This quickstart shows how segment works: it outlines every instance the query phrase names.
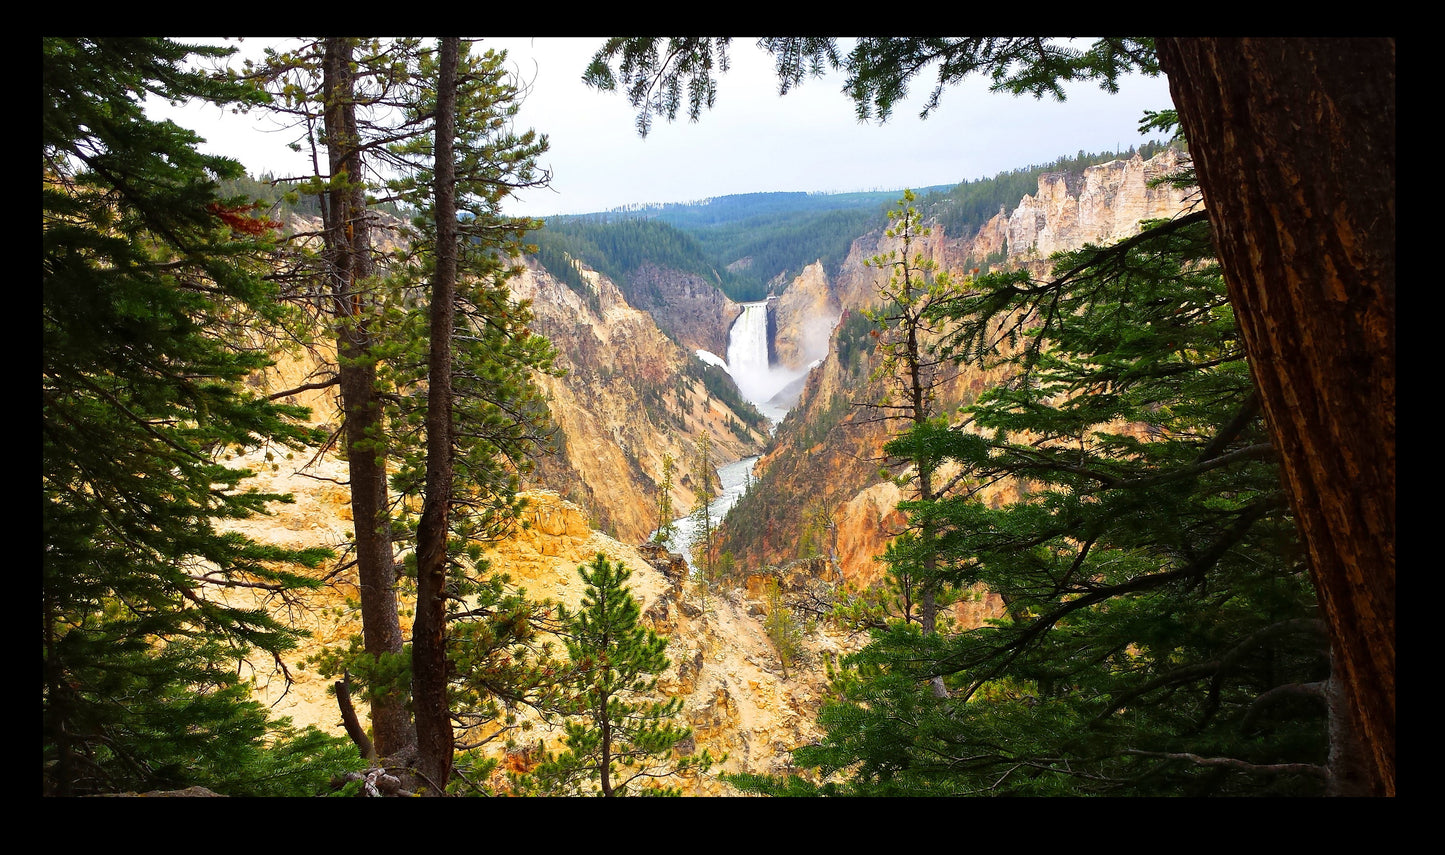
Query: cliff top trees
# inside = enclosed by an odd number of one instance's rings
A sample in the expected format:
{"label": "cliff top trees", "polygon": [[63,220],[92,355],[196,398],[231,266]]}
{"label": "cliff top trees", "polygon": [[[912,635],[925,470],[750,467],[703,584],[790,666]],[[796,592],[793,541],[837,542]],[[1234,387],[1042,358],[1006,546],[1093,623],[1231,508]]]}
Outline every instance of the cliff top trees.
{"label": "cliff top trees", "polygon": [[215,53],[159,39],[48,39],[43,40],[42,261],[43,714],[45,786],[60,794],[226,782],[231,792],[242,792],[269,725],[239,685],[234,663],[254,648],[273,658],[294,645],[296,634],[255,607],[230,605],[221,592],[240,587],[279,595],[308,582],[287,565],[317,565],[326,553],[269,548],[218,529],[223,520],[248,517],[283,497],[243,490],[246,473],[218,461],[227,448],[315,441],[294,419],[302,412],[249,395],[241,381],[267,362],[250,335],[283,319],[261,272],[266,224],[217,196],[215,180],[240,174],[239,163],[197,153],[197,136],[169,122],[149,121],[137,100],[143,92],[224,103],[257,101],[256,91],[182,68],[187,55]]}
{"label": "cliff top trees", "polygon": [[568,706],[564,753],[546,757],[533,774],[542,792],[560,794],[599,794],[607,797],[633,794],[676,795],[676,790],[642,784],[694,770],[707,770],[715,761],[707,752],[691,757],[672,757],[675,747],[690,735],[690,729],[674,722],[682,707],[681,698],[658,702],[644,697],[656,689],[657,675],[667,668],[666,639],[639,625],[640,608],[625,584],[632,573],[623,565],[610,563],[600,552],[591,565],[577,568],[587,587],[582,607],[576,614],[561,606],[560,619],[576,680],[575,695]]}

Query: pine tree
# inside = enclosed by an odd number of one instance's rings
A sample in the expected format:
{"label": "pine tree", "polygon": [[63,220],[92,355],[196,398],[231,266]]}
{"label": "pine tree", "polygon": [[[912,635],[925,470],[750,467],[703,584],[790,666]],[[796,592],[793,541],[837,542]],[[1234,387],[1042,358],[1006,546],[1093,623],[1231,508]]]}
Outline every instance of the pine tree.
{"label": "pine tree", "polygon": [[669,641],[639,624],[640,607],[626,586],[632,572],[620,563],[614,565],[600,552],[590,565],[577,568],[586,586],[582,609],[574,613],[560,606],[560,621],[574,672],[573,699],[567,706],[563,754],[547,756],[534,772],[533,786],[547,794],[675,795],[678,791],[649,783],[657,779],[707,770],[715,761],[707,751],[688,757],[674,756],[678,746],[691,735],[691,729],[675,722],[682,708],[681,698],[654,701],[658,675],[670,664],[664,652]]}
{"label": "pine tree", "polygon": [[[895,209],[888,212],[889,225],[884,236],[899,240],[900,249],[878,255],[866,262],[871,266],[889,272],[888,280],[876,289],[883,304],[878,311],[864,313],[881,329],[878,350],[882,357],[874,376],[885,381],[886,398],[868,406],[882,413],[881,418],[902,421],[910,430],[923,430],[938,416],[934,390],[941,381],[945,361],[931,353],[930,311],[948,294],[952,283],[947,273],[935,271],[935,264],[913,248],[916,241],[930,234],[913,204],[914,194],[907,190]],[[904,621],[917,621],[925,636],[936,634],[940,592],[933,524],[925,520],[897,540],[889,565],[901,598]],[[918,502],[932,502],[938,495],[933,479],[938,462],[936,455],[926,446],[913,446],[909,454],[894,458],[895,464],[908,467],[901,479],[914,486]],[[931,681],[936,695],[946,694],[941,678]],[[915,596],[918,604],[918,616],[912,614]]]}
{"label": "pine tree", "polygon": [[261,96],[247,87],[184,69],[189,55],[220,56],[227,52],[154,39],[47,38],[43,42],[43,436],[43,762],[46,793],[69,794],[204,784],[237,793],[317,792],[335,756],[306,770],[297,765],[322,758],[329,740],[312,733],[296,741],[255,702],[236,673],[236,663],[256,654],[278,661],[299,636],[258,607],[230,604],[226,592],[244,588],[280,597],[316,583],[300,571],[326,559],[327,551],[274,549],[221,529],[223,522],[250,516],[287,497],[244,490],[245,472],[220,462],[231,449],[317,441],[299,421],[305,412],[253,396],[242,381],[269,362],[256,344],[287,319],[264,277],[269,224],[236,201],[217,197],[216,179],[240,175],[239,163],[197,153],[198,137],[173,123],[147,120],[138,101],[142,94],[254,104]]}
{"label": "pine tree", "polygon": [[714,562],[714,542],[715,526],[711,508],[713,498],[712,481],[716,477],[711,454],[710,435],[704,431],[698,435],[693,466],[694,478],[694,502],[692,516],[696,540],[693,544],[693,578],[702,599],[702,607],[706,611],[708,598],[717,579]]}
{"label": "pine tree", "polygon": [[767,610],[765,629],[778,654],[784,680],[789,678],[788,668],[802,650],[802,629],[793,613],[785,603],[780,584],[774,579],[770,579],[765,585],[764,594]]}
{"label": "pine tree", "polygon": [[[403,751],[414,741],[411,722],[394,713],[410,687],[420,685],[426,696],[416,702],[424,774],[439,788],[445,786],[454,725],[470,733],[490,730],[504,715],[494,702],[515,703],[542,683],[530,626],[535,611],[480,559],[478,544],[506,533],[521,510],[520,480],[547,441],[545,406],[532,381],[534,372],[551,370],[552,348],[529,330],[530,311],[511,300],[507,286],[534,220],[503,216],[500,203],[518,187],[546,183],[535,159],[546,149],[545,137],[510,129],[520,93],[506,76],[503,54],[473,52],[460,40],[444,40],[445,53],[411,38],[382,43],[327,39],[319,94],[308,50],[272,58],[272,73],[300,74],[279,88],[290,109],[305,117],[321,112],[334,162],[332,175],[317,177],[316,186],[326,188],[338,234],[319,268],[324,282],[346,284],[333,294],[339,341],[348,348],[336,368],[344,377],[366,368],[353,383],[342,383],[346,406],[354,501],[367,500],[355,518],[378,520],[369,530],[358,525],[358,563],[363,576],[364,647],[325,657],[325,671],[355,676],[371,693],[374,724],[381,712],[393,723],[392,750]],[[361,183],[363,150],[395,176],[384,189],[413,213],[402,250],[382,259],[362,236],[371,217]],[[418,613],[409,658],[397,639],[372,645],[373,629],[396,623],[395,585],[418,580]],[[357,109],[389,99],[402,105],[383,124],[357,122]],[[455,75],[442,76],[442,54],[455,55]],[[418,549],[397,559],[414,537]],[[409,511],[419,499],[423,508],[420,519]],[[398,511],[386,497],[393,494],[404,503]],[[375,549],[360,549],[375,534]]]}
{"label": "pine tree", "polygon": [[[895,454],[930,452],[961,467],[958,493],[902,504],[915,525],[931,524],[940,579],[957,586],[981,584],[1002,598],[1006,614],[980,629],[931,639],[904,625],[878,633],[834,686],[840,697],[820,714],[829,736],[794,759],[827,773],[850,769],[845,791],[858,794],[1133,795],[1318,794],[1326,784],[1329,653],[1232,312],[1211,249],[1207,219],[1194,212],[1111,247],[1090,247],[1060,258],[1054,278],[1038,283],[1022,272],[984,277],[934,313],[952,328],[947,340],[956,359],[1012,365],[1015,379],[982,394],[957,427],[926,423],[889,444]],[[1030,489],[1016,502],[993,507],[978,491],[1005,478],[1027,479]],[[933,676],[945,679],[951,696],[939,699],[920,687]],[[761,788],[779,793],[799,785],[770,783]],[[889,560],[917,560],[896,548]]]}
{"label": "pine tree", "polygon": [[658,484],[657,505],[658,527],[652,539],[653,543],[664,545],[670,543],[676,533],[676,525],[672,505],[672,492],[675,462],[670,453],[664,453],[662,475]]}

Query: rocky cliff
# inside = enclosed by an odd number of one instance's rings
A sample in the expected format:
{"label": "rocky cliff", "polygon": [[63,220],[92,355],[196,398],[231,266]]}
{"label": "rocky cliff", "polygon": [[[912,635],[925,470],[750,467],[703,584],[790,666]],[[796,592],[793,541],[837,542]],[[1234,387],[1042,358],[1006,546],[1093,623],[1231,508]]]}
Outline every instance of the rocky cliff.
{"label": "rocky cliff", "polygon": [[723,356],[727,353],[728,331],[742,310],[712,283],[697,275],[661,268],[651,264],[643,264],[630,274],[623,288],[629,302],[636,308],[648,313],[661,330],[690,351],[701,349]]}
{"label": "rocky cliff", "polygon": [[1049,257],[1052,253],[1079,248],[1086,243],[1108,243],[1135,233],[1140,220],[1172,217],[1185,207],[1183,192],[1169,185],[1149,186],[1152,181],[1177,170],[1180,154],[1170,148],[1146,162],[1140,156],[1087,168],[1081,176],[1059,173],[1041,175],[1037,194],[1025,196],[1007,220],[1007,254],[1010,261]]}
{"label": "rocky cliff", "polygon": [[822,263],[816,262],[806,267],[775,302],[772,308],[775,331],[773,346],[778,362],[788,369],[799,370],[827,356],[832,330],[841,314],[841,305],[837,296],[830,287]]}
{"label": "rocky cliff", "polygon": [[[864,263],[869,257],[898,248],[898,242],[884,237],[881,229],[857,239],[834,277],[824,283],[844,315],[832,335],[828,357],[809,374],[800,401],[777,431],[774,443],[755,469],[756,488],[736,506],[727,523],[723,548],[733,551],[744,566],[759,567],[818,552],[834,555],[848,583],[861,587],[877,582],[884,568],[875,559],[906,522],[895,506],[905,496],[894,483],[879,476],[883,444],[897,427],[857,403],[881,400],[882,388],[869,379],[876,364],[873,342],[863,326],[847,322],[852,313],[878,305],[877,285],[884,274]],[[999,268],[1027,267],[1035,277],[1048,274],[1050,253],[1120,239],[1137,231],[1139,219],[1169,218],[1188,208],[1189,200],[1173,186],[1148,186],[1151,180],[1177,169],[1181,154],[1169,149],[1147,162],[1138,156],[1090,167],[1080,175],[1046,174],[1039,178],[1037,194],[1026,195],[1012,213],[1000,212],[973,235],[951,236],[936,227],[913,248],[961,281],[992,257]],[[940,412],[951,412],[1003,378],[997,371],[967,366],[937,389]],[[982,499],[999,504],[1018,497],[1018,484],[998,484],[985,491]],[[806,294],[817,295],[819,270],[796,281]],[[984,599],[956,617],[976,621],[988,611]],[[780,314],[778,341],[788,340],[795,322]]]}
{"label": "rocky cliff", "polygon": [[[781,665],[762,625],[766,607],[759,582],[707,597],[706,611],[680,557],[651,546],[633,547],[592,529],[585,510],[550,491],[527,493],[527,508],[511,537],[488,546],[484,555],[496,572],[506,573],[533,598],[579,607],[584,588],[576,569],[600,553],[633,569],[629,587],[641,606],[644,623],[669,638],[669,667],[659,678],[658,697],[683,697],[683,717],[694,729],[694,739],[682,749],[729,756],[712,774],[696,775],[681,782],[686,794],[727,795],[733,791],[717,777],[720,772],[781,772],[788,768],[790,748],[820,737],[814,716],[825,690],[823,659],[856,648],[860,638],[822,628],[805,634],[801,661],[783,679]],[[265,601],[250,589],[229,591],[230,605],[279,609],[311,634],[304,648],[283,663],[254,663],[255,695],[277,713],[341,736],[340,717],[327,680],[303,664],[304,657],[325,645],[341,645],[360,629],[355,586],[343,576],[286,604]],[[259,472],[252,485],[262,490],[293,493],[295,503],[276,506],[272,515],[245,521],[234,526],[263,541],[296,547],[345,544],[351,528],[344,462],[305,455],[278,457],[260,449],[230,461]],[[829,572],[825,567],[803,567],[781,577],[785,589],[796,601]],[[535,721],[528,733],[515,735],[520,750],[542,741],[555,747],[560,730]],[[515,751],[509,762],[525,767],[525,751]],[[491,783],[504,788],[501,776]],[[495,755],[507,751],[499,742]]]}
{"label": "rocky cliff", "polygon": [[[611,279],[579,264],[596,304],[533,264],[511,284],[514,299],[531,301],[535,330],[550,339],[560,354],[557,365],[566,375],[540,378],[557,431],[557,453],[538,462],[535,484],[553,489],[586,509],[593,525],[631,543],[642,541],[657,527],[657,489],[665,455],[671,455],[679,468],[674,483],[673,506],[684,511],[692,505],[692,486],[700,475],[693,471],[692,450],[698,434],[709,433],[717,464],[754,454],[766,439],[766,426],[725,395],[721,374],[709,388],[704,366],[690,350],[664,334],[651,315],[632,306]],[[725,310],[713,297],[700,297],[693,304]],[[697,283],[682,282],[675,290],[687,291]]]}

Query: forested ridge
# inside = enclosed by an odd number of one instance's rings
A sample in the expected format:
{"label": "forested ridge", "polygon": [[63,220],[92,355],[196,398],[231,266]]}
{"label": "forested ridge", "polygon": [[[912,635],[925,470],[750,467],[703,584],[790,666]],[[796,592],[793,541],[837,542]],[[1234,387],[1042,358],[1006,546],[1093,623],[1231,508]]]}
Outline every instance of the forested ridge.
{"label": "forested ridge", "polygon": [[[976,229],[1032,177],[1117,156],[1085,154],[881,206],[873,194],[850,194],[834,208],[812,194],[756,194],[701,206],[534,221],[501,213],[509,192],[546,183],[544,135],[511,127],[521,93],[497,54],[460,39],[309,39],[225,73],[197,72],[188,62],[227,52],[148,37],[43,39],[43,794],[64,796],[206,787],[226,795],[665,795],[723,760],[696,746],[679,697],[658,699],[668,640],[645,626],[625,568],[600,555],[579,571],[586,595],[577,611],[533,599],[485,556],[520,521],[523,482],[550,441],[548,405],[538,386],[558,357],[509,290],[528,252],[597,309],[576,259],[622,284],[644,263],[697,275],[737,299],[760,299],[804,263],[839,264],[858,235],[881,226],[873,308],[848,314],[835,332],[830,360],[856,387],[797,435],[817,441],[859,419],[887,427],[888,441],[869,464],[904,495],[880,587],[810,594],[808,632],[857,633],[856,654],[808,664],[830,675],[819,740],[794,751],[792,766],[725,777],[738,790],[773,795],[1393,795],[1393,248],[1360,239],[1347,266],[1313,219],[1282,203],[1273,172],[1245,199],[1219,189],[1244,155],[1230,147],[1235,102],[1207,107],[1214,91],[1346,92],[1393,76],[1393,41],[1364,44],[1359,76],[1340,80],[1337,42],[1102,39],[1083,52],[1006,39],[861,39],[846,58],[829,38],[765,39],[787,88],[824,63],[846,68],[861,114],[885,117],[908,83],[891,75],[918,56],[947,56],[934,97],[959,76],[990,69],[997,88],[1045,94],[1061,80],[1169,71],[1179,107],[1146,118],[1194,156],[1170,181],[1203,191],[1200,206],[1119,242],[1056,255],[1051,271],[944,269],[917,249],[930,232]],[[222,461],[254,448],[345,458],[353,536],[329,549],[271,547],[229,527],[290,498],[247,489],[247,473]],[[194,133],[143,114],[145,94],[272,110],[305,129],[317,173],[284,188],[246,177],[235,161],[199,154]],[[289,620],[312,589],[342,581],[355,591],[362,632],[313,652],[307,664],[332,680],[344,738],[279,719],[250,697],[245,669],[293,664],[302,634]],[[660,38],[610,39],[586,73],[595,86],[629,86],[642,128],[706,89],[726,39],[679,39],[660,63]],[[1335,212],[1328,229],[1353,229],[1360,209],[1393,238],[1393,96],[1383,131],[1345,98],[1338,125],[1300,142],[1345,180],[1366,155],[1388,153],[1387,192],[1318,173],[1308,202]],[[766,580],[766,629],[787,682],[802,630],[777,568],[735,566],[727,537],[768,535],[766,495],[756,490],[718,538],[710,520],[692,595],[703,605],[750,573]],[[261,391],[256,377],[285,352],[305,349],[320,361],[296,388]],[[1281,395],[1302,391],[1312,417],[1334,427],[1339,406],[1368,399],[1332,441],[1281,409]],[[1240,261],[1245,250],[1291,283],[1288,319]],[[990,594],[1002,605],[983,627],[953,626],[950,604]],[[289,396],[318,388],[337,397],[337,418],[319,429]],[[831,520],[820,505],[796,552],[822,554]],[[955,400],[941,391],[970,369],[1003,379]],[[1358,319],[1309,302],[1332,287],[1356,296]],[[711,366],[694,372],[718,398],[734,392]],[[1262,138],[1281,145],[1274,119],[1246,109]],[[1342,517],[1341,465],[1360,487]],[[291,213],[320,221],[304,236],[284,227]],[[1328,520],[1359,520],[1330,541]],[[550,745],[529,732],[540,721],[554,728]],[[1307,264],[1290,237],[1325,256]],[[695,484],[704,515],[712,485]]]}
{"label": "forested ridge", "polygon": [[[757,301],[780,292],[805,266],[821,260],[828,275],[835,275],[855,239],[872,229],[895,198],[897,190],[830,194],[793,192],[738,194],[692,203],[668,203],[600,213],[551,217],[536,237],[539,262],[582,294],[586,289],[566,258],[580,259],[626,288],[629,276],[642,263],[704,275],[735,302]],[[968,236],[996,214],[1010,215],[1022,197],[1036,191],[1039,175],[1056,172],[1077,179],[1086,167],[1136,155],[1148,159],[1164,147],[1163,143],[1148,143],[1119,152],[1084,153],[955,185],[921,188],[919,205],[951,236]]]}

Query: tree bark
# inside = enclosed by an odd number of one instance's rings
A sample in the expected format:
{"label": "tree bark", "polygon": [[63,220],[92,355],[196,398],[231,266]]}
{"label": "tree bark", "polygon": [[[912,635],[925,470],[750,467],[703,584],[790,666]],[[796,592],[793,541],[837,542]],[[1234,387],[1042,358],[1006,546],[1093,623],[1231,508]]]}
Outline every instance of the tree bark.
{"label": "tree bark", "polygon": [[446,599],[448,522],[453,480],[452,377],[451,337],[455,319],[455,301],[459,246],[455,186],[454,142],[456,127],[456,97],[460,40],[454,36],[441,39],[434,145],[435,216],[437,233],[436,270],[430,296],[430,348],[428,384],[426,486],[417,544],[418,600],[413,632],[413,695],[416,715],[420,771],[437,791],[443,790],[450,773],[454,738],[447,698]]}
{"label": "tree bark", "polygon": [[[367,225],[355,104],[355,83],[352,65],[353,39],[326,39],[323,72],[326,141],[333,186],[326,194],[325,231],[334,314],[337,325],[338,373],[345,423],[365,653],[373,657],[402,654],[404,647],[397,609],[395,560],[392,549],[382,410],[376,387],[376,362],[370,354],[371,333],[365,311],[364,282],[372,273],[370,237]],[[406,752],[416,742],[404,689],[390,691],[372,686],[368,693],[376,752],[383,758]]]}
{"label": "tree bark", "polygon": [[1193,155],[1230,291],[1294,512],[1309,552],[1311,571],[1331,637],[1334,661],[1369,767],[1365,792],[1395,795],[1395,45],[1393,39],[1167,39],[1158,39],[1158,52]]}
{"label": "tree bark", "polygon": [[351,699],[349,680],[349,674],[344,674],[343,679],[335,682],[334,687],[345,731],[357,747],[363,759],[373,762],[376,758],[375,746],[362,726]]}

